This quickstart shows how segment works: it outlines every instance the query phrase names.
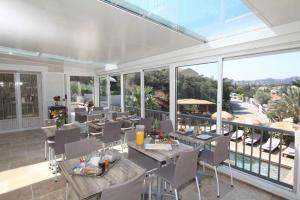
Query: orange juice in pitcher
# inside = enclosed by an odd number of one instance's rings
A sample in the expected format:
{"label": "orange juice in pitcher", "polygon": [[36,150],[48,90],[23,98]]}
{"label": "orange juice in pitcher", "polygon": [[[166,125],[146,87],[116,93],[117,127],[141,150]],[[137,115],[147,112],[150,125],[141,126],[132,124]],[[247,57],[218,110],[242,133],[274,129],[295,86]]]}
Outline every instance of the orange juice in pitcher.
{"label": "orange juice in pitcher", "polygon": [[136,144],[139,145],[143,145],[144,143],[144,134],[145,136],[144,131],[144,126],[142,125],[137,125],[136,128]]}

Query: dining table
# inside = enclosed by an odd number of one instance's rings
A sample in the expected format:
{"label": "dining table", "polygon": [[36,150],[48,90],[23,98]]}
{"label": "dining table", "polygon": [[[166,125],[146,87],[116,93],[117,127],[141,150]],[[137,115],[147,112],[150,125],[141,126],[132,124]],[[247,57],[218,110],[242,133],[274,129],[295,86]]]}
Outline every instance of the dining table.
{"label": "dining table", "polygon": [[[56,133],[57,128],[55,124],[54,126],[49,126],[43,127],[41,128],[44,133],[46,137],[47,138],[54,137]],[[64,124],[61,128],[60,126],[60,130],[63,129],[63,130],[72,128],[80,126],[79,125],[75,123],[71,123],[69,124]]]}
{"label": "dining table", "polygon": [[[146,148],[145,149],[145,144],[150,143],[153,143],[153,139],[149,137],[145,139],[145,143],[144,145],[139,145],[134,141],[128,141],[127,146],[128,144],[128,148],[131,148],[157,161],[157,167],[159,168],[163,167],[167,163],[174,162],[180,154],[181,153],[188,150],[193,149],[193,147],[192,146],[181,143],[174,145],[172,145],[172,149],[170,150],[156,149],[150,150]],[[161,181],[159,177],[157,180],[158,181],[157,186],[157,191],[150,195],[155,195],[157,199],[161,199],[163,195],[166,195],[174,197],[174,195],[167,191],[161,191],[160,184],[161,186]]]}
{"label": "dining table", "polygon": [[98,195],[101,195],[102,191],[114,185],[123,183],[135,177],[145,173],[145,169],[142,168],[133,162],[129,160],[122,156],[121,156],[120,160],[116,161],[116,162],[104,175],[100,176],[89,176],[77,175],[73,173],[73,167],[79,163],[79,158],[76,158],[60,162],[59,164],[62,174],[73,188],[80,199],[87,199],[93,197],[98,197]]}
{"label": "dining table", "polygon": [[[161,163],[172,160],[173,159],[177,157],[180,153],[193,148],[192,146],[181,143],[174,145],[172,145],[172,150],[165,150],[161,149],[150,150],[145,148],[145,145],[137,145],[135,141],[129,141],[127,145],[128,145],[128,148],[131,148],[147,156],[156,160],[160,163]],[[150,139],[152,138],[148,138],[148,141],[152,140]],[[144,140],[147,141],[147,139]]]}
{"label": "dining table", "polygon": [[[194,134],[193,132],[189,133],[187,133],[176,131],[178,132],[172,132],[168,134],[170,137],[184,141],[190,144],[200,145],[205,146],[203,145],[209,144],[216,140],[218,138],[222,136],[213,132],[203,132],[199,134]],[[206,138],[204,138],[198,137],[202,135],[202,136],[204,135],[208,137]]]}

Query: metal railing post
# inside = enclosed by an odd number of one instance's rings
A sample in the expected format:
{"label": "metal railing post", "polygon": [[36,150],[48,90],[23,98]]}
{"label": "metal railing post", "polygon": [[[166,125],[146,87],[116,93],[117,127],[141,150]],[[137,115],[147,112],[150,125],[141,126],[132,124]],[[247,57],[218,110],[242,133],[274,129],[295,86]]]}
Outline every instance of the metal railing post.
{"label": "metal railing post", "polygon": [[299,200],[300,198],[300,173],[299,175],[300,169],[300,130],[297,130],[295,133],[295,152],[294,169],[294,191],[295,193]]}

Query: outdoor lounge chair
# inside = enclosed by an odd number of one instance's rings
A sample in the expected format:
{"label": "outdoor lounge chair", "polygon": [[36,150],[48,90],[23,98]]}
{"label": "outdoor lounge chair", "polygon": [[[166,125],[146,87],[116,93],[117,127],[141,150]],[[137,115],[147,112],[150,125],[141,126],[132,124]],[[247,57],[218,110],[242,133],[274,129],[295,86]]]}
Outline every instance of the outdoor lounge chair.
{"label": "outdoor lounge chair", "polygon": [[252,133],[254,134],[249,136],[245,139],[245,143],[250,145],[255,144],[261,140],[261,135],[256,133]]}
{"label": "outdoor lounge chair", "polygon": [[285,156],[289,156],[294,158],[295,156],[295,147],[294,142],[291,142],[288,147],[284,150],[282,154]]}
{"label": "outdoor lounge chair", "polygon": [[242,130],[238,130],[234,132],[231,137],[231,140],[236,140],[234,141],[241,139],[244,134],[244,131]]}
{"label": "outdoor lounge chair", "polygon": [[279,146],[280,142],[280,140],[276,138],[272,138],[272,142],[271,139],[270,137],[266,143],[262,145],[262,149],[268,151],[272,152]]}

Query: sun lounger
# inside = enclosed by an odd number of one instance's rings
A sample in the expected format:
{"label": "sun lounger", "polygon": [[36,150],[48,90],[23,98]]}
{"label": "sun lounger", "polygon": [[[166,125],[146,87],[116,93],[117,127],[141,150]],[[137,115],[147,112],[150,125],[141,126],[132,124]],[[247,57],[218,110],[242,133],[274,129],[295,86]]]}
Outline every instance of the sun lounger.
{"label": "sun lounger", "polygon": [[295,149],[294,144],[295,143],[291,142],[288,147],[284,150],[282,154],[285,156],[295,157]]}
{"label": "sun lounger", "polygon": [[210,132],[211,131],[212,132],[216,131],[216,125],[214,124],[210,126],[208,126],[210,125],[206,126],[205,131]]}
{"label": "sun lounger", "polygon": [[251,145],[251,144],[255,144],[261,140],[261,135],[256,133],[253,133],[253,137],[252,135],[248,136],[245,140],[245,143]]}
{"label": "sun lounger", "polygon": [[273,152],[279,145],[280,144],[280,140],[276,138],[272,138],[272,142],[271,144],[271,139],[270,137],[266,143],[262,145],[262,149],[266,150],[267,151]]}
{"label": "sun lounger", "polygon": [[223,133],[224,135],[228,135],[229,133],[233,132],[233,127],[231,126],[224,126],[223,129]]}
{"label": "sun lounger", "polygon": [[238,130],[234,132],[231,137],[231,140],[239,140],[241,137],[242,139],[242,137],[244,133],[244,131],[242,130]]}

